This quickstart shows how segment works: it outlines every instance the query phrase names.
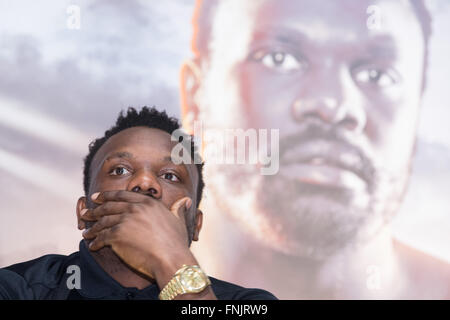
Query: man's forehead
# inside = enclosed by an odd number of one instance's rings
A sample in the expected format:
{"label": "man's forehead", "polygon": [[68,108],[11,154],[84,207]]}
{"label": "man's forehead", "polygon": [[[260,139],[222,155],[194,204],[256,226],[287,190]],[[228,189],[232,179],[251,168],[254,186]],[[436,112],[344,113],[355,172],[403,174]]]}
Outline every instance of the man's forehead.
{"label": "man's forehead", "polygon": [[[177,142],[171,140],[171,135],[167,132],[156,128],[138,127],[133,127],[119,132],[108,139],[97,152],[93,160],[93,167],[98,167],[105,161],[114,158],[122,158],[139,160],[137,157],[141,156],[142,151],[145,157],[150,156],[162,163],[172,163],[171,153]],[[183,164],[189,173],[192,181],[198,181],[198,175],[195,164],[191,163]]]}
{"label": "man's forehead", "polygon": [[141,126],[126,129],[121,131],[109,138],[105,145],[109,144],[122,143],[135,143],[144,140],[151,142],[152,145],[165,145],[170,146],[171,136],[168,132],[162,130],[157,128],[152,128]]}
{"label": "man's forehead", "polygon": [[97,152],[93,160],[93,163],[104,162],[102,161],[114,154],[123,156],[128,155],[129,158],[134,157],[135,153],[132,151],[138,149],[143,150],[149,150],[150,153],[153,150],[163,153],[163,152],[170,153],[171,150],[174,144],[171,140],[171,136],[166,132],[159,129],[142,127],[134,127],[123,130],[112,136],[103,144]]}
{"label": "man's forehead", "polygon": [[[363,38],[391,35],[393,37],[411,33],[411,27],[404,24],[419,24],[409,0],[392,1],[388,0],[341,0],[337,1],[325,0],[320,1],[302,0],[255,0],[250,6],[246,1],[224,0],[235,3],[234,9],[240,8],[241,21],[246,20],[245,25],[251,25],[255,33],[262,33],[282,29],[295,31],[316,42],[347,41],[357,41]],[[382,29],[372,28],[369,24],[375,20],[376,24],[380,21]],[[227,25],[232,28],[233,24],[219,23],[216,28]],[[227,7],[223,4],[219,9],[219,15],[221,10]],[[217,36],[225,33],[215,32]],[[235,37],[236,41],[244,37]],[[239,22],[234,27],[239,28]]]}

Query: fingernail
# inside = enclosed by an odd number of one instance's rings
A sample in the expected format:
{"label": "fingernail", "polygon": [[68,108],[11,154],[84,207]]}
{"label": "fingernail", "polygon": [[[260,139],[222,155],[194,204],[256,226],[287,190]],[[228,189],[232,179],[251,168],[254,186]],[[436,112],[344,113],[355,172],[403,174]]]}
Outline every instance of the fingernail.
{"label": "fingernail", "polygon": [[91,198],[92,200],[96,200],[98,197],[100,193],[101,192],[97,192],[93,194],[92,193]]}
{"label": "fingernail", "polygon": [[83,209],[82,211],[81,209],[80,215],[83,216],[84,216],[84,214],[89,210],[87,209]]}
{"label": "fingernail", "polygon": [[192,200],[191,199],[187,199],[189,200],[186,200],[185,204],[186,210],[189,210],[192,204]]}

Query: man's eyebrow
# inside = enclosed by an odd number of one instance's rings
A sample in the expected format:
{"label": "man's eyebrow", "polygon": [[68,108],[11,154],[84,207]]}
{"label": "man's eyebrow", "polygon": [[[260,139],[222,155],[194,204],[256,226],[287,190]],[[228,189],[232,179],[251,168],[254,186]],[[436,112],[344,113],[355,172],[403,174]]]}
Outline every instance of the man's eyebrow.
{"label": "man's eyebrow", "polygon": [[[301,30],[298,30],[293,28],[276,26],[268,29],[258,29],[254,32],[252,41],[271,39],[281,44],[300,46],[306,45],[312,41],[309,35]],[[365,43],[368,48],[368,52],[370,56],[381,57],[396,57],[397,47],[395,39],[388,33],[383,33],[369,36],[361,45]]]}
{"label": "man's eyebrow", "polygon": [[386,34],[384,35],[380,35],[376,36],[369,40],[368,50],[369,50],[372,55],[379,56],[396,56],[397,50],[397,46],[395,41],[392,37],[392,36]]}
{"label": "man's eyebrow", "polygon": [[116,152],[108,156],[105,160],[105,161],[109,161],[116,158],[122,158],[131,159],[135,157],[130,153],[128,152]]}
{"label": "man's eyebrow", "polygon": [[273,27],[275,28],[263,29],[258,29],[254,32],[253,36],[253,40],[256,41],[263,39],[272,39],[285,44],[294,44],[298,45],[300,43],[306,42],[310,41],[309,37],[302,31],[289,28],[281,27]]}
{"label": "man's eyebrow", "polygon": [[397,45],[394,39],[389,35],[380,35],[370,39],[360,45],[364,48],[359,59],[353,63],[355,67],[356,66],[363,65],[373,62],[374,60],[383,61],[396,61],[398,57]]}
{"label": "man's eyebrow", "polygon": [[171,156],[168,155],[162,158],[162,160],[163,162],[172,164],[178,167],[182,167],[186,169],[187,171],[187,168],[186,163],[182,162],[179,164],[175,164],[174,161],[173,161]]}
{"label": "man's eyebrow", "polygon": [[[162,158],[163,163],[164,162],[174,164],[176,165],[172,159],[173,158],[169,155],[168,155]],[[185,164],[186,163],[182,162],[177,166],[185,166]]]}

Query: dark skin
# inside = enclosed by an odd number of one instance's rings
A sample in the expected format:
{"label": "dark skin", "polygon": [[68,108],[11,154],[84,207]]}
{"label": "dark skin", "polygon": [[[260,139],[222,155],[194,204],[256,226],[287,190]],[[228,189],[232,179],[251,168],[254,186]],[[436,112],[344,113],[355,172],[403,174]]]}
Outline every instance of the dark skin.
{"label": "dark skin", "polygon": [[[202,212],[197,208],[196,193],[199,176],[195,164],[185,164],[175,165],[170,159],[171,151],[175,143],[170,140],[170,135],[162,130],[143,127],[134,127],[123,131],[111,137],[99,150],[93,160],[91,168],[90,202],[84,196],[78,200],[77,209],[78,229],[85,229],[83,236],[94,258],[111,277],[125,287],[135,287],[142,289],[155,282],[161,290],[172,278],[177,270],[183,265],[199,265],[190,248],[190,237],[197,242],[202,225]],[[208,287],[200,293],[179,295],[174,299],[205,299],[212,300],[217,299],[211,288]],[[192,226],[188,227],[190,221]]]}

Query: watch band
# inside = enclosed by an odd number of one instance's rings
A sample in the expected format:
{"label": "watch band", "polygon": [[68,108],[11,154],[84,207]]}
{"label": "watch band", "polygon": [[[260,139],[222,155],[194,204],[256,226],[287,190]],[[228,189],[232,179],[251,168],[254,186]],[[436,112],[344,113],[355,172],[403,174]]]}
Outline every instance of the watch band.
{"label": "watch band", "polygon": [[187,290],[183,286],[180,280],[180,276],[185,270],[189,268],[193,268],[198,270],[203,273],[203,272],[199,266],[193,265],[194,266],[183,265],[175,274],[173,277],[160,292],[159,297],[160,300],[173,300],[177,296],[181,294],[188,293],[196,293],[201,291],[211,284],[209,279],[205,274],[205,285],[199,290]]}
{"label": "watch band", "polygon": [[162,291],[160,292],[159,297],[160,300],[172,300],[177,296],[184,293],[183,290],[179,284],[178,279],[176,278],[172,278],[170,282],[166,285]]}

